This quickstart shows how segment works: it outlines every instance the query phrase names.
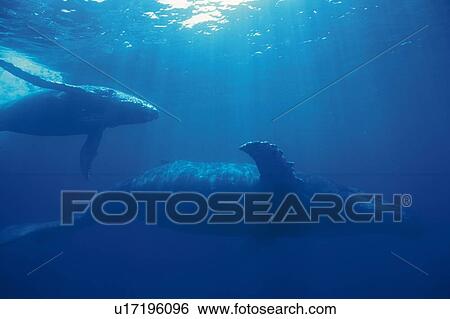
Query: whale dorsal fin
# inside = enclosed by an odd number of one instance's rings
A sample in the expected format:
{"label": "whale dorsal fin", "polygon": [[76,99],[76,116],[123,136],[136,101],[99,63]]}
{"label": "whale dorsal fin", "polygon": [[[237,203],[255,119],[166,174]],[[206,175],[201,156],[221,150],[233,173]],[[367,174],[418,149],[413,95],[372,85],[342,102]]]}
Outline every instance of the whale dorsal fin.
{"label": "whale dorsal fin", "polygon": [[275,144],[271,144],[268,142],[262,142],[257,141],[253,142],[248,142],[239,148],[253,158],[259,170],[261,181],[266,184],[277,185],[289,185],[301,181],[301,179],[297,177],[294,168],[294,163],[287,161],[283,153]]}
{"label": "whale dorsal fin", "polygon": [[57,82],[48,81],[39,77],[26,72],[12,64],[1,59],[0,60],[0,67],[6,71],[19,78],[41,88],[67,92],[79,92],[84,90],[76,86],[69,85]]}

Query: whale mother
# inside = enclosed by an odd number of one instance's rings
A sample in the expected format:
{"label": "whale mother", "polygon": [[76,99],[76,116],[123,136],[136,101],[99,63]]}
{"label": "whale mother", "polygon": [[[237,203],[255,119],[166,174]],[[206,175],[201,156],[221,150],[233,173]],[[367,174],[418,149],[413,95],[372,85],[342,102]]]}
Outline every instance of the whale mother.
{"label": "whale mother", "polygon": [[[360,190],[334,182],[326,178],[311,174],[297,172],[294,168],[294,163],[287,160],[282,150],[275,145],[265,141],[254,141],[243,144],[239,149],[251,157],[255,163],[211,162],[198,162],[179,160],[152,168],[115,186],[112,190],[122,192],[197,192],[207,197],[216,192],[239,193],[272,193],[271,203],[273,208],[277,208],[287,194],[296,194],[308,210],[312,197],[319,193],[334,194],[346,199],[353,194],[362,194]],[[372,223],[334,222],[326,216],[318,223],[284,222],[252,223],[240,222],[232,224],[211,224],[207,222],[181,225],[170,221],[164,213],[162,206],[154,206],[155,211],[158,215],[158,226],[198,233],[246,236],[262,236],[266,238],[304,234],[308,232],[322,236],[346,235],[393,234],[417,236],[421,232],[420,225],[405,221],[401,223],[394,222]],[[83,213],[75,214],[73,227],[61,226],[61,220],[21,225],[13,225],[0,230],[0,247],[23,238],[36,238],[50,234],[64,234],[70,230],[75,230],[96,223],[88,209]],[[372,202],[358,203],[358,213],[373,213],[376,205]],[[184,213],[195,213],[196,207],[184,207]],[[123,207],[118,203],[118,211],[122,211]],[[208,211],[210,218],[213,211]],[[296,212],[294,206],[291,214]]]}
{"label": "whale mother", "polygon": [[47,136],[88,135],[80,153],[80,164],[83,175],[88,178],[90,174],[90,170],[105,129],[123,125],[135,124],[148,122],[158,118],[159,112],[156,107],[145,101],[135,97],[110,88],[84,85],[78,86],[49,81],[28,73],[10,63],[0,59],[0,67],[15,76],[46,90],[38,92],[0,106],[0,131],[8,131],[32,135]]}
{"label": "whale mother", "polygon": [[[209,162],[195,162],[183,160],[179,160],[152,168],[137,176],[124,181],[112,188],[115,191],[136,192],[195,192],[200,193],[207,197],[215,192],[243,193],[268,192],[273,194],[271,200],[274,207],[278,207],[278,202],[289,193],[295,193],[306,205],[315,193],[334,193],[346,198],[352,193],[359,192],[354,188],[340,185],[329,180],[318,176],[297,173],[294,168],[294,163],[287,160],[282,151],[274,144],[264,141],[254,141],[243,144],[239,149],[251,157],[255,163]],[[288,228],[291,233],[304,228],[283,223],[279,224],[251,224],[241,223],[224,225],[198,224],[180,226],[161,216],[158,220],[158,225],[174,228],[194,229],[198,232],[236,234],[253,234],[260,233],[267,234],[276,232],[287,233]],[[61,220],[42,223],[10,226],[0,231],[0,246],[28,236],[68,230],[66,226],[61,226]],[[93,224],[94,220],[89,213],[75,215],[75,229]],[[370,205],[365,206],[370,210]]]}

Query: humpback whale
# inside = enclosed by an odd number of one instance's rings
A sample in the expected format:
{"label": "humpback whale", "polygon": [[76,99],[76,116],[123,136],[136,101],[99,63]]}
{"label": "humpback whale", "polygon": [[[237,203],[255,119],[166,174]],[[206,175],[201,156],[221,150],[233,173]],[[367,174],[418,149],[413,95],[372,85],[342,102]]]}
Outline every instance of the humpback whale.
{"label": "humpback whale", "polygon": [[91,167],[105,129],[125,125],[149,122],[158,118],[159,112],[156,107],[145,101],[117,90],[105,87],[84,85],[78,86],[49,81],[28,73],[10,63],[0,59],[0,67],[15,76],[45,90],[27,96],[0,106],[0,131],[7,131],[32,135],[47,136],[88,135],[80,153],[80,164],[83,175],[88,178],[90,174]]}
{"label": "humpback whale", "polygon": [[[179,160],[153,168],[140,175],[118,184],[113,189],[117,191],[166,191],[175,192],[182,191],[197,192],[206,196],[215,192],[272,192],[275,197],[282,198],[288,193],[294,193],[307,202],[315,193],[331,193],[338,194],[344,198],[359,191],[354,188],[340,185],[325,178],[313,175],[299,173],[294,170],[294,163],[288,161],[281,150],[273,143],[256,141],[244,144],[239,148],[252,158],[255,163],[203,162],[196,162]],[[11,226],[0,232],[0,245],[31,235],[37,235],[51,233],[57,231],[65,231],[93,223],[91,216],[87,213],[75,216],[75,222],[73,227],[63,227],[59,221],[43,223]],[[185,228],[196,227],[195,232],[201,228],[203,232],[223,233],[224,228],[226,233],[250,234],[250,229],[257,230],[253,234],[259,233],[265,235],[270,233],[277,234],[298,233],[299,225],[276,225],[272,224],[262,225],[250,225],[246,224],[234,225],[205,225],[181,226],[170,223],[171,227]],[[369,211],[373,208],[369,202],[365,208]],[[163,220],[158,225],[167,226],[168,222]],[[361,231],[367,232],[367,228],[360,228]]]}

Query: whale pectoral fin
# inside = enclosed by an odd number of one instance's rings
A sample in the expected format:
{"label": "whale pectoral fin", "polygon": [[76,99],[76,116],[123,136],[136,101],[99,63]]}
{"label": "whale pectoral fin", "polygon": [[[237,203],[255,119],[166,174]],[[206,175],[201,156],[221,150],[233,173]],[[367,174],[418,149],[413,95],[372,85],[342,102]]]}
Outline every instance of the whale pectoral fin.
{"label": "whale pectoral fin", "polygon": [[46,89],[50,89],[60,91],[69,92],[67,93],[74,92],[84,92],[84,90],[78,87],[57,82],[47,80],[31,74],[24,71],[13,64],[0,59],[0,67],[15,76],[36,86]]}
{"label": "whale pectoral fin", "polygon": [[291,185],[302,181],[296,174],[294,167],[294,163],[287,161],[283,153],[276,145],[265,142],[254,141],[256,142],[248,142],[239,148],[253,158],[259,170],[261,180],[265,183],[272,185]]}
{"label": "whale pectoral fin", "polygon": [[97,150],[100,144],[102,138],[103,132],[103,128],[90,133],[87,138],[81,150],[80,155],[80,164],[83,176],[89,180],[92,163],[97,154]]}

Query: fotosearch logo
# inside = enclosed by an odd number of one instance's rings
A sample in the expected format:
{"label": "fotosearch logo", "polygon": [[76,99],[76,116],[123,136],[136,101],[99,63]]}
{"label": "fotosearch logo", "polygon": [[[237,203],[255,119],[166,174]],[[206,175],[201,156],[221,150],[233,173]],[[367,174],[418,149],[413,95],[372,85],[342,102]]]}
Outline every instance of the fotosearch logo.
{"label": "fotosearch logo", "polygon": [[289,193],[283,196],[272,193],[219,192],[213,193],[207,197],[199,193],[193,192],[132,192],[110,191],[106,192],[86,191],[61,191],[61,224],[67,226],[74,225],[76,215],[90,213],[95,221],[101,224],[110,225],[122,225],[130,223],[136,218],[141,208],[144,208],[146,225],[156,225],[162,213],[170,221],[177,224],[197,224],[201,223],[216,224],[235,224],[239,223],[254,224],[304,224],[319,223],[325,219],[334,223],[379,223],[387,221],[398,223],[402,221],[404,208],[412,206],[412,197],[408,194],[393,194],[387,200],[383,194],[352,194],[345,198],[337,194],[329,193],[316,193],[305,203],[296,193]]}

